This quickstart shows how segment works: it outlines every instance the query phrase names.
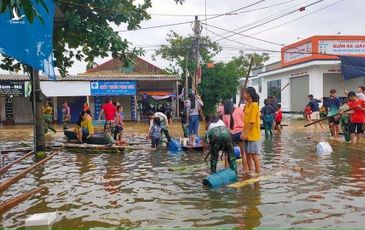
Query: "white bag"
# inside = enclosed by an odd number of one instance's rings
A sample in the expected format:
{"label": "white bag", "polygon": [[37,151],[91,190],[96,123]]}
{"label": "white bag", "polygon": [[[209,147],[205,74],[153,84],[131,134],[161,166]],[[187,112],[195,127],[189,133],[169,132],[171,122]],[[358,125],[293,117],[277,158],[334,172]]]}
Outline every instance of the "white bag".
{"label": "white bag", "polygon": [[331,145],[327,142],[319,142],[317,145],[317,154],[320,155],[328,155],[332,153],[333,151]]}

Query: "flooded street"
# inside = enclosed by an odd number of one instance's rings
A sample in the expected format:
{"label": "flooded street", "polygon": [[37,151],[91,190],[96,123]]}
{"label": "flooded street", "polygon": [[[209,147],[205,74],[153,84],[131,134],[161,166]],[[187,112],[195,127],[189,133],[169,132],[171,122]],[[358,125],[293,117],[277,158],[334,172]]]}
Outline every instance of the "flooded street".
{"label": "flooded street", "polygon": [[[25,218],[31,214],[43,212],[58,212],[58,218],[53,229],[103,227],[187,227],[252,228],[256,227],[269,228],[312,228],[337,227],[359,228],[365,226],[365,210],[364,206],[365,184],[365,160],[364,143],[357,147],[333,141],[329,141],[334,151],[333,155],[317,157],[315,147],[319,140],[327,140],[329,136],[327,131],[320,133],[311,128],[303,129],[303,121],[292,121],[284,129],[281,137],[275,136],[271,139],[262,139],[262,161],[263,173],[272,175],[263,180],[238,189],[227,188],[209,189],[202,188],[202,181],[209,173],[208,164],[188,170],[172,170],[178,166],[202,164],[206,153],[192,152],[174,155],[166,153],[165,149],[151,152],[139,151],[126,151],[120,154],[77,154],[65,151],[54,157],[42,167],[26,176],[1,194],[0,202],[40,186],[46,187],[43,192],[9,210],[0,217],[1,227],[23,227]],[[2,148],[19,147],[32,141],[32,126],[17,126],[12,128],[0,128],[0,141]],[[146,123],[127,123],[125,133],[129,140],[139,140],[146,135],[147,128]],[[30,158],[14,166],[1,178],[1,182],[32,164],[34,159]],[[47,134],[47,140],[56,143],[63,141],[62,131],[55,134]],[[181,136],[180,123],[176,122],[169,128],[174,137]],[[13,153],[9,157],[11,161],[21,155]],[[274,174],[282,169],[284,173]]]}

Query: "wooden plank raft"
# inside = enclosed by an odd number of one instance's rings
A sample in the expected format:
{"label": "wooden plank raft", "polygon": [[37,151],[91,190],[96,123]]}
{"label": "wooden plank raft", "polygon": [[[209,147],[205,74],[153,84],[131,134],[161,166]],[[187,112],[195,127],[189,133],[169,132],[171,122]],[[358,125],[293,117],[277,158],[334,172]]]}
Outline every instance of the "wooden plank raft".
{"label": "wooden plank raft", "polygon": [[153,148],[145,146],[140,146],[120,145],[122,146],[116,145],[102,145],[90,144],[82,143],[84,144],[69,143],[65,143],[60,146],[62,148],[63,148],[75,150],[79,150],[83,151],[88,150],[94,152],[104,151],[108,151],[117,152],[125,150],[143,150],[150,151],[154,150]]}

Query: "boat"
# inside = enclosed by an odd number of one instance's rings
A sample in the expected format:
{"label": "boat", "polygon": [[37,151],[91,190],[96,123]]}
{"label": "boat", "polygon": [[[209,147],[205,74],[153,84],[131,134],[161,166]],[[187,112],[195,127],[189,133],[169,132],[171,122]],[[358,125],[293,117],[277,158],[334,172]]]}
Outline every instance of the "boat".
{"label": "boat", "polygon": [[181,146],[182,150],[187,151],[204,151],[204,149],[205,149],[210,145],[204,144],[195,144],[197,145],[192,146],[194,145],[183,145]]}
{"label": "boat", "polygon": [[[112,144],[114,143],[114,139],[109,135],[103,133],[101,134],[96,134],[94,135],[90,138],[86,139],[86,143],[88,144],[107,145]],[[74,141],[78,139],[73,131],[65,130],[64,133],[68,141]]]}

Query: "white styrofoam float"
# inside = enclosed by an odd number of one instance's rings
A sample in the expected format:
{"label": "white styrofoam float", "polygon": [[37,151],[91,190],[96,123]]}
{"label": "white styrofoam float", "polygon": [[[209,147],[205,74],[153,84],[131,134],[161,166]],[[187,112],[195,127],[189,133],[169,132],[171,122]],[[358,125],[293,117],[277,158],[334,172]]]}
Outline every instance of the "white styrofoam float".
{"label": "white styrofoam float", "polygon": [[331,146],[328,142],[319,142],[317,145],[317,155],[321,156],[324,155],[328,155],[332,153],[333,151],[332,147]]}
{"label": "white styrofoam float", "polygon": [[56,212],[50,212],[48,213],[42,213],[34,214],[29,217],[25,220],[25,227],[29,227],[44,226],[49,226],[55,223],[56,222],[57,214]]}

